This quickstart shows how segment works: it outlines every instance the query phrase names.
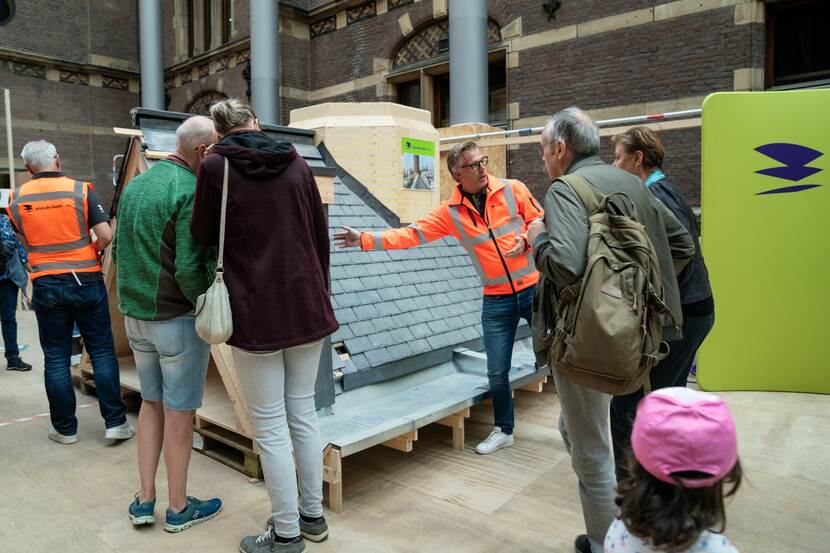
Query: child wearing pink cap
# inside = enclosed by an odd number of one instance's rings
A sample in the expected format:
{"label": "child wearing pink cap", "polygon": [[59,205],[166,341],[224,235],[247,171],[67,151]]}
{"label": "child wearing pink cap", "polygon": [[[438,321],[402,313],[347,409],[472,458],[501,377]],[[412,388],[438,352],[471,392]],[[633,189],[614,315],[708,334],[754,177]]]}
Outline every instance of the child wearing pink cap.
{"label": "child wearing pink cap", "polygon": [[619,483],[617,503],[621,509],[620,515],[609,528],[604,543],[604,553],[738,553],[722,533],[726,521],[724,498],[732,496],[740,485],[742,472],[738,458],[735,426],[728,408],[718,396],[686,388],[675,387],[657,390],[644,397],[638,406],[631,439],[633,455],[630,459],[630,477]]}

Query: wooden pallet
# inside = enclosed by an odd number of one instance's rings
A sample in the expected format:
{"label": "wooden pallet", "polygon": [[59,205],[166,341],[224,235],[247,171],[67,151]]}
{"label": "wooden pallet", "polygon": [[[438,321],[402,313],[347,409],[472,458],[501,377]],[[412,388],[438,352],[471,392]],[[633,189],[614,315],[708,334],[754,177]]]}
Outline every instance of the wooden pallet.
{"label": "wooden pallet", "polygon": [[[328,484],[327,503],[330,510],[337,513],[342,512],[342,484],[343,480],[342,469],[342,451],[337,445],[329,444],[323,452],[323,481]],[[453,449],[464,450],[465,434],[465,421],[470,415],[470,409],[466,408],[458,412],[430,423],[448,427],[452,430],[452,437]],[[411,452],[418,437],[418,428],[384,442],[380,445],[406,453]]]}
{"label": "wooden pallet", "polygon": [[200,437],[194,440],[194,449],[205,455],[253,478],[262,479],[263,475],[262,467],[255,440],[249,438],[217,425],[209,423],[197,415],[194,430]]}

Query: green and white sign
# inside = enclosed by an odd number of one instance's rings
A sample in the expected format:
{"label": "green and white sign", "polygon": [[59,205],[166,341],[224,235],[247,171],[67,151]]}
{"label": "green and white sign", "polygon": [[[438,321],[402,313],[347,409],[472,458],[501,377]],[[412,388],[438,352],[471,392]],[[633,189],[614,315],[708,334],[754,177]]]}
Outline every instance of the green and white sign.
{"label": "green and white sign", "polygon": [[423,140],[407,137],[402,137],[402,170],[403,188],[413,190],[433,190],[435,186],[435,160],[436,142],[427,140]]}

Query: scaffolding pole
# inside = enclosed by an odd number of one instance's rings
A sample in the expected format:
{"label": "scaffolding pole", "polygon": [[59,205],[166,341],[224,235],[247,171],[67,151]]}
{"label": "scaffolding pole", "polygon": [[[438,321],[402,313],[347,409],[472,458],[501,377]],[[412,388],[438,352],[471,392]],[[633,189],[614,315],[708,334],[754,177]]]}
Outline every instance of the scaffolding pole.
{"label": "scaffolding pole", "polygon": [[[618,118],[595,121],[593,122],[600,128],[654,123],[699,117],[702,113],[702,109],[690,109],[680,111]],[[540,134],[544,127],[537,127],[477,133],[443,138],[439,139],[442,144],[459,142],[469,140],[507,138],[515,136],[526,137]]]}

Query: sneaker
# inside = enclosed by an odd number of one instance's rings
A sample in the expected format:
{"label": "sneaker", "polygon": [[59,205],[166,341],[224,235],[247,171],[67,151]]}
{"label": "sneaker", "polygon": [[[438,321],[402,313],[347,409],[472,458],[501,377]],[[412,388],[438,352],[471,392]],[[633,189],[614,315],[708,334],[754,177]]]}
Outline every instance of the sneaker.
{"label": "sneaker", "polygon": [[7,370],[18,371],[24,372],[32,370],[32,365],[25,362],[20,358],[19,357],[12,359],[7,361]]}
{"label": "sneaker", "polygon": [[126,440],[131,438],[134,436],[135,432],[133,428],[129,423],[126,422],[116,427],[107,428],[105,432],[105,439]]}
{"label": "sneaker", "polygon": [[586,534],[578,535],[575,540],[574,545],[575,551],[578,553],[592,553],[592,550],[589,538]]}
{"label": "sneaker", "polygon": [[269,518],[266,524],[266,531],[257,536],[247,536],[241,540],[239,548],[240,553],[305,553],[306,546],[302,536],[298,536],[289,542],[281,542],[277,540],[272,518]]}
{"label": "sneaker", "polygon": [[512,434],[509,435],[502,432],[500,428],[496,427],[488,436],[488,437],[476,446],[476,453],[484,455],[492,453],[502,448],[512,446],[514,443],[514,438]]}
{"label": "sneaker", "polygon": [[139,502],[139,495],[138,492],[135,496],[134,500],[129,506],[128,510],[131,521],[134,526],[150,525],[155,522],[154,510],[155,504],[155,500],[144,502]]}
{"label": "sneaker", "polygon": [[166,511],[166,518],[164,530],[168,532],[179,532],[198,524],[206,521],[216,516],[221,511],[222,503],[219,498],[215,498],[203,501],[194,497],[188,496],[186,502],[186,508],[181,513],[177,513],[168,508]]}
{"label": "sneaker", "polygon": [[56,442],[66,445],[75,444],[78,440],[77,433],[70,435],[65,435],[58,432],[54,427],[50,426],[48,433],[48,438]]}
{"label": "sneaker", "polygon": [[329,531],[325,518],[322,516],[312,520],[305,520],[301,514],[299,523],[301,535],[305,538],[313,542],[320,542],[324,540],[328,537]]}

